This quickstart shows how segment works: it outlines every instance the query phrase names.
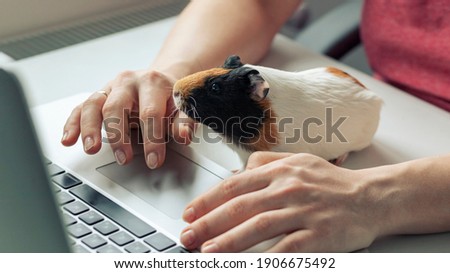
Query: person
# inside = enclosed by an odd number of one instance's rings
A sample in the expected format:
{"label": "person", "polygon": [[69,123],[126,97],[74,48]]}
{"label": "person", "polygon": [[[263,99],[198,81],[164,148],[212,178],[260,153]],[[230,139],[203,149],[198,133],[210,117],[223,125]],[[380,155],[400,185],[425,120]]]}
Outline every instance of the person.
{"label": "person", "polygon": [[[202,252],[232,252],[244,250],[268,239],[283,235],[268,251],[279,252],[340,252],[357,250],[369,246],[375,239],[385,235],[430,233],[450,230],[450,154],[419,159],[402,163],[358,170],[351,170],[339,167],[311,154],[294,154],[267,152],[256,152],[249,157],[246,170],[232,176],[191,202],[184,211],[183,218],[189,224],[179,237],[187,249],[200,248]],[[67,146],[73,145],[81,134],[85,152],[92,155],[100,149],[102,121],[108,118],[121,118],[124,111],[138,115],[143,121],[152,118],[154,123],[142,123],[145,156],[148,168],[157,168],[164,162],[165,146],[159,140],[167,130],[177,141],[189,144],[194,127],[193,122],[186,122],[181,113],[176,113],[170,123],[164,117],[174,114],[175,107],[172,100],[172,86],[177,79],[206,68],[219,66],[228,55],[239,54],[247,63],[257,63],[266,54],[277,31],[302,1],[298,0],[285,0],[281,6],[277,1],[260,1],[196,0],[191,2],[180,15],[158,55],[148,69],[123,72],[105,86],[102,92],[97,92],[73,110],[64,128],[62,143]],[[448,104],[450,96],[449,70],[450,66],[450,25],[448,0],[403,0],[384,1],[370,0],[365,4],[362,36],[368,49],[369,58],[378,76],[392,83],[418,88],[422,94]],[[132,149],[128,141],[128,129],[125,129],[123,141],[109,143],[119,164],[127,164],[132,158]],[[106,133],[110,137],[114,131],[128,128],[129,119],[122,120]],[[398,13],[394,22],[386,14]],[[401,27],[408,28],[404,37]],[[411,73],[418,73],[419,77],[411,77]],[[155,134],[149,135],[150,128]],[[417,40],[414,34],[421,35]],[[382,62],[389,63],[385,68]]]}

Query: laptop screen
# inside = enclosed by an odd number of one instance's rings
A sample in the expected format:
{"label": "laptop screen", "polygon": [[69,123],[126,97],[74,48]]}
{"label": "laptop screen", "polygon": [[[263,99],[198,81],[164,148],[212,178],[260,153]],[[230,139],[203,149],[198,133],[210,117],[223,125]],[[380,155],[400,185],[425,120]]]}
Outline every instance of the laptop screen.
{"label": "laptop screen", "polygon": [[15,76],[5,71],[0,69],[0,184],[0,252],[69,252],[66,236],[62,224],[49,181],[35,132],[33,128],[27,104],[21,88]]}

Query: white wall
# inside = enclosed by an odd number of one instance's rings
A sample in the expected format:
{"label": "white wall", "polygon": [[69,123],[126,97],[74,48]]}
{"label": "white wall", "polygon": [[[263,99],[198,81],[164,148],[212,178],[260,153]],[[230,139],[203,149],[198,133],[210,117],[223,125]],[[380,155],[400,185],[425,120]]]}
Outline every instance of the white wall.
{"label": "white wall", "polygon": [[97,15],[109,11],[115,10],[135,4],[141,4],[149,0],[0,0],[0,40],[10,37],[31,32],[62,23],[66,23],[83,18]]}

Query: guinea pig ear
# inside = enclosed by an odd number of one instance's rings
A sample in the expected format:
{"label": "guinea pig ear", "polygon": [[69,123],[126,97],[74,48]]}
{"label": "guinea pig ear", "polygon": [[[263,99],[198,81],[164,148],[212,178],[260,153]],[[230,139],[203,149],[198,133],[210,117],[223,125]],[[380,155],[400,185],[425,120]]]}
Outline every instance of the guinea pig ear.
{"label": "guinea pig ear", "polygon": [[269,93],[270,87],[267,81],[264,80],[262,76],[258,73],[249,73],[248,75],[250,82],[250,91],[249,89],[250,94],[249,94],[251,99],[255,101],[261,101],[265,99]]}
{"label": "guinea pig ear", "polygon": [[240,57],[236,55],[231,55],[233,56],[229,56],[225,61],[222,67],[226,69],[233,69],[238,68],[244,65],[243,64],[241,61]]}

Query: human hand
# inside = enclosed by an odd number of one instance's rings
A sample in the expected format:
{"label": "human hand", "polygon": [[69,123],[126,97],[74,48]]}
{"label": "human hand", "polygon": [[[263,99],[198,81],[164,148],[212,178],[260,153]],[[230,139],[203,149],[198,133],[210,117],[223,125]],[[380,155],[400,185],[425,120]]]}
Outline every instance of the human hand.
{"label": "human hand", "polygon": [[341,252],[357,250],[369,246],[379,233],[380,218],[376,215],[374,207],[375,201],[366,194],[365,177],[362,172],[340,168],[318,157],[308,154],[283,154],[267,152],[254,153],[248,160],[248,170],[227,179],[189,204],[183,215],[184,220],[191,224],[182,231],[181,242],[189,249],[201,248],[201,252],[235,252],[245,250],[261,242],[282,235],[286,235],[267,251],[272,252]]}
{"label": "human hand", "polygon": [[165,147],[167,131],[180,143],[189,144],[193,130],[193,121],[187,118],[183,113],[177,112],[172,99],[172,89],[175,79],[169,76],[153,70],[141,70],[137,71],[125,71],[120,74],[112,81],[106,85],[102,92],[97,92],[93,94],[83,103],[75,108],[65,123],[63,136],[61,141],[63,145],[68,146],[74,145],[81,134],[85,152],[89,154],[96,154],[102,146],[101,133],[102,126],[104,122],[108,140],[114,153],[117,162],[121,165],[128,163],[134,157],[130,141],[130,127],[133,123],[132,118],[138,117],[139,121],[134,123],[140,124],[146,161],[149,168],[155,168],[161,165],[165,158]]}

